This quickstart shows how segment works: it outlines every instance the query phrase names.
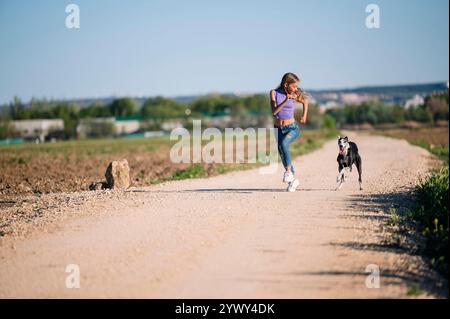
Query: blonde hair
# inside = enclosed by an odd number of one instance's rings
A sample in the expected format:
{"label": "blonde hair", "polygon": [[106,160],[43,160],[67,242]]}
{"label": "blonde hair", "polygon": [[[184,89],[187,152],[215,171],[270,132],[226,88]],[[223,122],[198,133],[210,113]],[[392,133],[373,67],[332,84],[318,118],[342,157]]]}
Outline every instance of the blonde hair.
{"label": "blonde hair", "polygon": [[[289,72],[288,73],[284,74],[282,78],[281,82],[277,89],[283,89],[285,88],[285,84],[292,84],[290,83],[300,82],[299,78],[296,74]],[[296,101],[302,103],[306,100],[309,95],[303,88],[299,87],[298,86],[298,91],[294,93],[297,95]]]}

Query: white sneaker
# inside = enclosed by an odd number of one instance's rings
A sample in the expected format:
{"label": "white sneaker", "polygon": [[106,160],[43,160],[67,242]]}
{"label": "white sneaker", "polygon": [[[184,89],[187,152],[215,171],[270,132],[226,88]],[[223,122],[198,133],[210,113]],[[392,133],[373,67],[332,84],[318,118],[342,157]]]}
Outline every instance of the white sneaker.
{"label": "white sneaker", "polygon": [[294,176],[292,172],[290,171],[285,171],[283,179],[284,184],[285,183],[289,183],[293,181],[294,180]]}
{"label": "white sneaker", "polygon": [[295,192],[297,187],[299,186],[299,181],[298,179],[294,179],[293,181],[289,183],[287,190],[289,192]]}

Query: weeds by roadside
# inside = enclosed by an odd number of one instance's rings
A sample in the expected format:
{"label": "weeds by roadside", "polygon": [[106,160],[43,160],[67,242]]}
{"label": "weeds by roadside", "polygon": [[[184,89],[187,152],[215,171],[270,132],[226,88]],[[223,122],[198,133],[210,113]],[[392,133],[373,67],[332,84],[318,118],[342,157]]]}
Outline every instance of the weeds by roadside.
{"label": "weeds by roadside", "polygon": [[448,146],[440,145],[436,145],[432,144],[425,140],[421,139],[418,140],[413,140],[412,139],[411,144],[419,146],[426,149],[431,153],[435,155],[441,160],[446,163],[449,164],[449,148]]}
{"label": "weeds by roadside", "polygon": [[[420,234],[423,241],[420,246],[421,254],[429,260],[432,268],[436,269],[440,273],[448,278],[449,268],[448,264],[449,240],[449,160],[448,127],[446,128],[430,128],[424,129],[420,132],[416,132],[409,130],[402,130],[380,131],[374,133],[397,138],[406,139],[409,143],[423,148],[439,158],[442,162],[441,168],[433,171],[426,177],[419,180],[412,194],[413,198],[411,207],[405,215],[399,215],[394,208],[389,211],[390,217],[386,224],[390,226],[399,226],[400,229],[407,224]],[[413,296],[420,293],[420,287],[412,287],[407,294]]]}
{"label": "weeds by roadside", "polygon": [[421,179],[415,189],[416,206],[412,211],[410,215],[411,219],[419,223],[419,229],[426,239],[424,252],[426,256],[430,258],[432,266],[448,277],[449,230],[449,166],[444,166],[439,170],[434,172],[425,179]]}
{"label": "weeds by roadside", "polygon": [[396,243],[401,233],[404,233],[412,230],[420,234],[419,252],[429,260],[431,267],[437,270],[438,272],[447,277],[449,272],[448,260],[449,242],[449,169],[447,165],[438,170],[433,172],[425,178],[421,178],[411,194],[412,200],[409,206],[404,213],[399,214],[395,208],[390,208],[386,225],[393,228],[394,232],[391,244]]}

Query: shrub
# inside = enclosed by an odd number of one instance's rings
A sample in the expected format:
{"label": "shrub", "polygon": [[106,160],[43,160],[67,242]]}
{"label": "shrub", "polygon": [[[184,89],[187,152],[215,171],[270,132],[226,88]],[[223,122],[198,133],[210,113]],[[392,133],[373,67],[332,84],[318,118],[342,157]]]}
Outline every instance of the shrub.
{"label": "shrub", "polygon": [[415,221],[419,222],[423,230],[423,234],[426,238],[425,254],[430,257],[433,265],[445,274],[448,275],[448,256],[449,248],[448,244],[449,236],[449,213],[448,209],[449,203],[449,167],[446,166],[441,169],[433,173],[425,179],[420,181],[415,190],[417,202],[417,206],[412,213],[412,217]]}

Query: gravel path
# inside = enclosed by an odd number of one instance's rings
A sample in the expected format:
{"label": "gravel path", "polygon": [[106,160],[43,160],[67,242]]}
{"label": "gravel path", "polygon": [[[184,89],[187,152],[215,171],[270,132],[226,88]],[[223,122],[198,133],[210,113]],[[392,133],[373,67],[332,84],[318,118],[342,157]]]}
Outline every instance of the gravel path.
{"label": "gravel path", "polygon": [[[33,230],[23,237],[5,236],[0,242],[0,297],[63,298],[75,297],[216,298],[407,298],[409,288],[418,282],[422,287],[435,286],[438,278],[411,249],[401,248],[408,243],[408,238],[395,237],[398,243],[389,242],[394,238],[387,224],[389,206],[401,207],[408,199],[404,192],[426,173],[433,161],[426,150],[410,145],[405,141],[348,132],[350,139],[357,142],[363,161],[363,191],[359,191],[356,168],[340,191],[335,191],[337,146],[335,141],[330,141],[321,149],[295,159],[301,184],[296,193],[285,192],[281,167],[275,175],[259,174],[258,169],[231,173],[211,178],[170,182],[145,188],[134,189],[118,195],[103,195],[68,209],[66,215]],[[67,264],[77,264],[80,270],[80,289],[66,289]],[[366,288],[366,266],[376,264],[380,270],[380,288]],[[431,290],[425,289],[420,297],[435,297]]]}

